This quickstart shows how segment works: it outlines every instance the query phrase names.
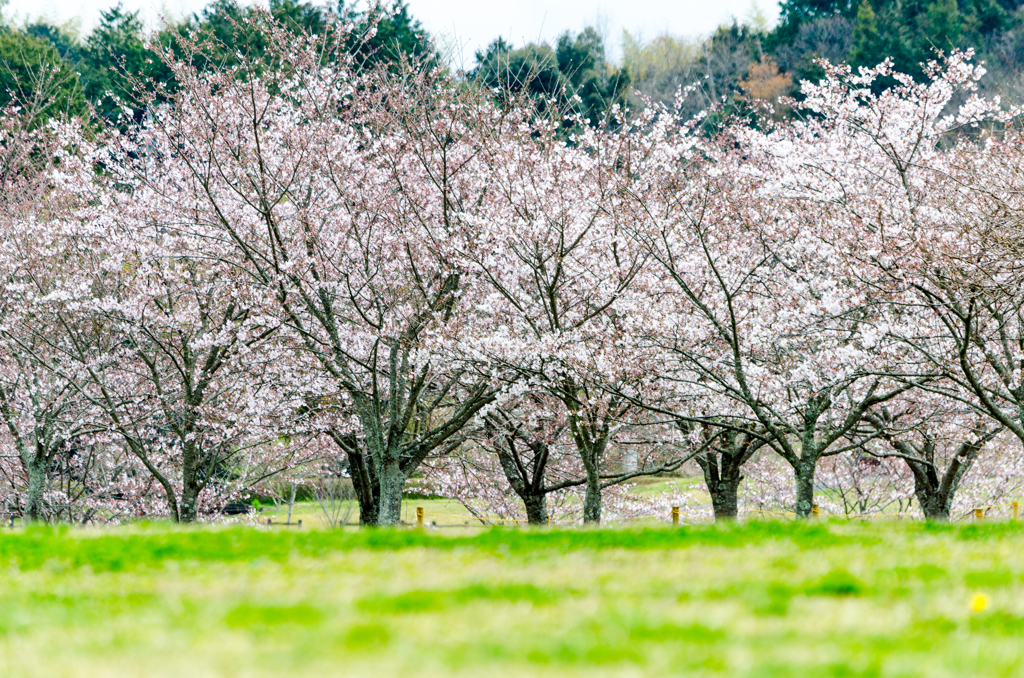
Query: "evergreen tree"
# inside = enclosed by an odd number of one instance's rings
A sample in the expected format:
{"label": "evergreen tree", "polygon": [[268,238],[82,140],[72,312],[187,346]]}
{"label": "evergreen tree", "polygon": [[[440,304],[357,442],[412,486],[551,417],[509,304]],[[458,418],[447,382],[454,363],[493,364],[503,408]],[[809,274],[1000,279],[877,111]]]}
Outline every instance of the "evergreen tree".
{"label": "evergreen tree", "polygon": [[119,2],[115,7],[101,13],[101,21],[89,36],[80,52],[80,58],[77,67],[82,76],[85,96],[101,116],[113,121],[123,113],[119,101],[129,102],[134,99],[131,82],[133,78],[142,81],[152,78],[165,81],[171,79],[164,76],[162,64],[146,49],[143,38],[144,26],[137,11],[127,12]]}
{"label": "evergreen tree", "polygon": [[573,93],[581,98],[581,111],[585,117],[595,122],[617,101],[621,100],[623,92],[628,82],[628,76],[624,73],[614,73],[606,58],[604,41],[593,27],[588,27],[574,38],[569,32],[559,37],[556,52],[559,70],[572,87]]}
{"label": "evergreen tree", "polygon": [[[603,40],[594,28],[588,28],[576,36],[566,32],[559,37],[554,48],[547,44],[531,44],[519,49],[513,49],[501,38],[492,42],[485,50],[476,52],[477,66],[469,75],[470,79],[488,88],[511,92],[526,92],[537,102],[538,110],[545,111],[549,101],[557,101],[562,107],[575,107],[576,111],[595,124],[604,117],[613,104],[625,101],[630,81],[626,70],[616,71],[607,61]],[[572,103],[575,96],[581,98],[578,104]]]}
{"label": "evergreen tree", "polygon": [[862,0],[857,12],[853,38],[853,45],[850,56],[850,62],[854,67],[876,65],[882,50],[882,42],[879,34],[877,17],[869,1]]}
{"label": "evergreen tree", "polygon": [[66,59],[72,62],[77,62],[80,57],[78,50],[79,46],[76,36],[70,35],[61,28],[42,21],[38,21],[26,27],[25,33],[51,44],[57,51],[61,58]]}
{"label": "evergreen tree", "polygon": [[[360,36],[353,44],[353,48],[359,55],[363,63],[370,66],[385,63],[397,63],[404,57],[422,60],[428,63],[435,63],[437,58],[436,50],[430,37],[419,21],[410,16],[407,2],[399,1],[389,8],[378,8],[362,14],[350,9],[347,13],[361,29],[360,33],[364,33],[371,23],[376,22],[376,31],[372,38],[364,41]],[[338,5],[338,15],[346,13],[343,0]]]}
{"label": "evergreen tree", "polygon": [[960,46],[961,28],[960,14],[956,0],[934,0],[927,8],[926,12],[919,16],[923,39],[926,43],[921,45],[921,52],[925,52],[930,48],[946,51]]}
{"label": "evergreen tree", "polygon": [[518,49],[511,49],[505,41],[500,38],[490,44],[483,53],[477,52],[477,66],[469,75],[470,79],[487,88],[510,94],[526,93],[535,101],[539,111],[545,111],[552,100],[564,106],[568,100],[570,84],[559,68],[556,52],[547,44],[530,44]]}
{"label": "evergreen tree", "polygon": [[82,115],[86,112],[85,100],[78,77],[70,63],[64,59],[53,45],[33,35],[3,28],[0,32],[0,106],[6,106],[12,103],[22,106],[32,106],[41,121],[47,117],[61,114]]}
{"label": "evergreen tree", "polygon": [[857,13],[857,5],[855,0],[780,0],[780,14],[778,27],[771,35],[767,36],[765,47],[768,51],[773,51],[780,46],[790,43],[796,36],[801,26],[817,19],[838,15],[851,18]]}

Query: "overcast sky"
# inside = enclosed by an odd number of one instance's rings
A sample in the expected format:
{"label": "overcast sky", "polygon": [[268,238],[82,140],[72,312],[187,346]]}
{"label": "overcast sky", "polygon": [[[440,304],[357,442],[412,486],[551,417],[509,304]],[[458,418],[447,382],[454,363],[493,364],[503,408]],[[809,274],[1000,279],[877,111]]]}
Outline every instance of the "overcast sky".
{"label": "overcast sky", "polygon": [[[598,25],[607,36],[612,57],[617,57],[623,28],[647,40],[663,33],[690,36],[707,34],[732,17],[742,19],[750,14],[753,7],[752,0],[568,0],[409,0],[410,11],[449,50],[454,49],[454,60],[457,64],[460,50],[467,66],[471,66],[473,52],[501,35],[517,46],[536,40],[550,40],[567,30],[576,32],[589,25]],[[18,22],[42,16],[59,23],[77,19],[85,33],[98,21],[100,11],[114,5],[117,0],[10,0],[4,11],[6,16]],[[156,26],[161,15],[180,18],[205,6],[208,0],[124,0],[123,5],[130,10],[140,9],[149,26]],[[760,8],[770,21],[774,21],[778,12],[778,5],[771,0],[758,0]]]}

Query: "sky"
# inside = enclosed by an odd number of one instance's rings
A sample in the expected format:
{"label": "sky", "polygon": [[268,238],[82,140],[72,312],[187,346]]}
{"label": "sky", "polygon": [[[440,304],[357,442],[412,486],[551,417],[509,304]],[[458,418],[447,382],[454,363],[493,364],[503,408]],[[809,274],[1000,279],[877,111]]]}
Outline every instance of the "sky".
{"label": "sky", "polygon": [[[421,0],[409,0],[410,11],[438,41],[447,52],[455,65],[471,67],[474,53],[500,35],[516,46],[539,40],[551,41],[565,31],[577,32],[589,25],[597,26],[606,37],[611,57],[617,59],[623,29],[646,40],[665,34],[693,37],[709,33],[735,16],[741,20],[750,15],[754,5],[752,0]],[[57,23],[78,20],[81,32],[86,34],[99,19],[100,11],[114,5],[117,0],[8,0],[3,14],[17,23],[42,16]],[[143,19],[152,27],[158,26],[160,15],[178,19],[203,8],[208,0],[122,0],[126,9],[142,11]],[[777,18],[778,6],[771,0],[757,0],[760,9],[771,23]]]}

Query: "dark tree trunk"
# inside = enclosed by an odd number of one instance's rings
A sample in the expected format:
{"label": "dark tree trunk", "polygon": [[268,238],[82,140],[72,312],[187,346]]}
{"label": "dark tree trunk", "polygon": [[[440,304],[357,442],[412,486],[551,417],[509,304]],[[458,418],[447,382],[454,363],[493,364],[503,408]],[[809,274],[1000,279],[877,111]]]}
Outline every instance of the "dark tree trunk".
{"label": "dark tree trunk", "polygon": [[179,522],[184,523],[193,523],[197,521],[198,515],[198,510],[197,506],[198,500],[198,489],[194,478],[187,482],[183,490],[179,513]]}
{"label": "dark tree trunk", "polygon": [[945,522],[949,520],[950,515],[951,501],[937,493],[930,492],[925,488],[921,488],[917,487],[915,482],[915,495],[927,521]]}
{"label": "dark tree trunk", "polygon": [[546,504],[546,494],[541,493],[536,495],[529,495],[522,497],[526,510],[527,520],[530,525],[544,525],[548,524],[549,520]]}
{"label": "dark tree trunk", "polygon": [[914,491],[926,520],[943,522],[949,520],[951,504],[955,490],[951,487],[944,487],[933,464],[914,461],[907,459],[906,462],[914,476],[915,484]]}
{"label": "dark tree trunk", "polygon": [[183,483],[181,499],[178,506],[178,521],[182,523],[195,523],[198,516],[198,497],[202,488],[199,476],[199,469],[201,460],[199,451],[195,445],[186,443],[183,448],[182,479]]}
{"label": "dark tree trunk", "polygon": [[362,525],[376,525],[378,519],[380,495],[380,489],[372,458],[368,455],[361,454],[348,449],[346,453],[348,459],[350,476],[359,505],[360,513],[359,520]]}
{"label": "dark tree trunk", "polygon": [[525,448],[532,453],[532,457],[524,458],[521,452],[522,448],[517,442],[518,433],[513,427],[493,445],[505,476],[510,486],[524,503],[528,523],[532,525],[548,524],[549,520],[546,503],[546,492],[544,484],[548,455],[548,447],[546,443],[533,439],[520,438],[519,443],[525,443]]}
{"label": "dark tree trunk", "polygon": [[26,523],[45,522],[46,518],[44,503],[44,493],[46,473],[46,458],[36,454],[26,466],[26,470],[28,478],[28,484],[24,512],[24,519]]}
{"label": "dark tree trunk", "polygon": [[378,483],[380,490],[377,521],[377,526],[390,526],[399,524],[401,520],[401,508],[402,494],[404,487],[405,477],[401,470],[398,460],[389,460],[384,463],[378,473]]}
{"label": "dark tree trunk", "polygon": [[796,491],[795,513],[798,518],[807,518],[812,516],[814,488],[814,479],[816,468],[816,458],[802,458],[795,467]]}
{"label": "dark tree trunk", "polygon": [[584,455],[584,462],[586,473],[586,484],[583,511],[583,519],[585,524],[599,524],[601,520],[602,501],[598,459],[592,458],[587,459],[593,455]]}
{"label": "dark tree trunk", "polygon": [[928,439],[919,447],[905,441],[893,441],[893,446],[904,455],[904,460],[914,475],[915,493],[926,520],[944,522],[949,520],[952,505],[962,477],[970,469],[984,445],[995,436],[999,430],[995,429],[987,433],[980,434],[978,439],[962,443],[943,474],[940,476],[935,462],[936,456],[936,445],[934,440]]}
{"label": "dark tree trunk", "polygon": [[698,464],[702,469],[707,487],[711,498],[714,515],[716,522],[735,520],[738,516],[738,487],[743,478],[741,472],[743,460],[727,452],[710,452],[696,458]]}
{"label": "dark tree trunk", "polygon": [[[360,524],[368,526],[389,526],[401,523],[401,505],[405,482],[408,472],[398,460],[386,462],[382,465],[377,463],[371,454],[359,452],[354,439],[336,437],[335,439],[346,454],[349,464],[350,476],[360,509]],[[417,463],[410,463],[409,468],[414,469]]]}
{"label": "dark tree trunk", "polygon": [[[742,468],[764,444],[764,438],[757,431],[741,426],[734,426],[732,422],[725,420],[716,426],[706,424],[703,433],[708,446],[707,451],[696,456],[695,460],[701,468],[711,498],[715,521],[734,521],[738,516],[738,488],[743,479]],[[688,434],[689,430],[687,423],[681,423],[678,428]]]}

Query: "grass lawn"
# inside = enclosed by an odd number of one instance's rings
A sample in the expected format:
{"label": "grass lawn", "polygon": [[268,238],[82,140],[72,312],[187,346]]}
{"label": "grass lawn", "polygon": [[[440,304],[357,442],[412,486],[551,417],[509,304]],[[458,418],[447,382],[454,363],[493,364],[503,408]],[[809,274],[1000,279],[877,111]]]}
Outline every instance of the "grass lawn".
{"label": "grass lawn", "polygon": [[44,529],[0,534],[0,676],[190,676],[613,676],[686,675],[717,676],[1017,676],[1024,670],[1024,532],[1017,522],[935,527],[917,523],[746,523],[734,526],[643,530],[487,531],[456,538],[408,530],[354,532],[210,527],[178,530],[157,526],[94,530]]}

